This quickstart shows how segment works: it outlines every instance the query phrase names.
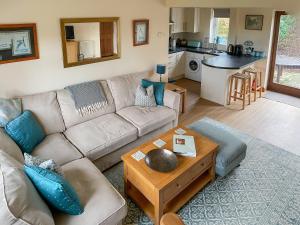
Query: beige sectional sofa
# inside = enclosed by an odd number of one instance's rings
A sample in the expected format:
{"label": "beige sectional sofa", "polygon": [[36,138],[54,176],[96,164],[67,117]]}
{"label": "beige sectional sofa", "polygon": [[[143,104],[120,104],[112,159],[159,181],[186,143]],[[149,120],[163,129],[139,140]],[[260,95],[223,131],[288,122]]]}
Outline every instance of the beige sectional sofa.
{"label": "beige sectional sofa", "polygon": [[[100,171],[105,170],[120,161],[121,155],[151,138],[177,125],[180,100],[180,96],[176,93],[166,90],[164,97],[164,106],[146,108],[134,106],[135,91],[141,79],[148,76],[150,72],[145,72],[116,77],[106,80],[100,81],[104,89],[108,102],[102,109],[93,114],[83,117],[76,112],[74,103],[69,92],[65,89],[22,97],[23,110],[31,110],[36,116],[42,125],[47,135],[43,142],[36,147],[31,154],[47,159],[53,159],[61,166],[66,178],[73,186],[79,195],[85,209],[84,213],[78,216],[72,216],[57,212],[52,212],[55,224],[62,225],[93,225],[104,224],[111,225],[120,224],[127,212],[126,202],[121,195],[117,192]],[[16,157],[15,149],[17,148],[3,131],[0,131],[0,148]]]}

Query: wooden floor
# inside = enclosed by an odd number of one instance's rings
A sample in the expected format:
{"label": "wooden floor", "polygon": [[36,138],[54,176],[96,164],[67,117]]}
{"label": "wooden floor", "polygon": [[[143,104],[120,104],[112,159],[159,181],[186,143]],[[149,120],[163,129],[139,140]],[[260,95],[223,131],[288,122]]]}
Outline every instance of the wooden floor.
{"label": "wooden floor", "polygon": [[261,139],[272,144],[280,147],[295,154],[300,155],[300,109],[286,104],[269,100],[264,98],[260,98],[255,102],[251,102],[251,106],[247,106],[245,110],[241,110],[241,102],[237,101],[234,105],[224,107],[200,98],[200,83],[186,79],[181,79],[176,82],[176,84],[188,89],[187,102],[187,112],[180,117],[180,124],[185,125],[189,124],[204,117],[209,117],[224,123],[230,126],[238,129],[250,135]]}

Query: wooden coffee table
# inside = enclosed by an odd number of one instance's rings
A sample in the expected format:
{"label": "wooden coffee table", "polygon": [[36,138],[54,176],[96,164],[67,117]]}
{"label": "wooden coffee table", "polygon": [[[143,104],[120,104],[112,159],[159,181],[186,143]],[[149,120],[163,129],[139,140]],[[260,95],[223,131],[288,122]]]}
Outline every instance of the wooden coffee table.
{"label": "wooden coffee table", "polygon": [[163,148],[173,150],[173,136],[177,127],[154,139],[134,149],[121,157],[124,162],[124,176],[125,192],[149,217],[156,225],[159,225],[159,222],[164,213],[171,212],[175,212],[179,209],[208,183],[214,180],[215,176],[215,162],[218,145],[207,138],[191,130],[184,127],[180,127],[187,131],[186,135],[194,135],[197,152],[197,157],[190,157],[178,156],[178,165],[176,169],[168,173],[163,173],[152,170],[145,164],[144,159],[137,161],[131,155],[140,150],[145,154],[151,150],[157,148],[153,143],[153,141],[159,138],[163,140],[167,143]]}

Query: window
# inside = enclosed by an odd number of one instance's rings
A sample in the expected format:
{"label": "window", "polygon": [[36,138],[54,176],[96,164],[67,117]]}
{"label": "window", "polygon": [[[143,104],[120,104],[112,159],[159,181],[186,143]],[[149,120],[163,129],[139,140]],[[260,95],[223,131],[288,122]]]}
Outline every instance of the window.
{"label": "window", "polygon": [[211,21],[210,28],[210,43],[217,43],[221,45],[227,45],[228,43],[229,30],[230,20],[230,9],[212,9]]}

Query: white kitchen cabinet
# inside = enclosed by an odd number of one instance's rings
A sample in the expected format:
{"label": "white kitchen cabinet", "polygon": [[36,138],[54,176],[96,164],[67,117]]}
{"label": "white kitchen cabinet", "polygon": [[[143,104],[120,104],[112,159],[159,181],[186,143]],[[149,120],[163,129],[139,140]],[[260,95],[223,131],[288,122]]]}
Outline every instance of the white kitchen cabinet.
{"label": "white kitchen cabinet", "polygon": [[174,23],[172,26],[171,31],[172,33],[191,32],[193,33],[200,32],[200,8],[171,8],[171,19]]}
{"label": "white kitchen cabinet", "polygon": [[169,54],[168,59],[168,77],[172,79],[175,79],[180,76],[184,74],[185,72],[185,53],[183,52],[179,52],[175,53]]}
{"label": "white kitchen cabinet", "polygon": [[185,11],[184,8],[172,8],[171,11],[171,20],[175,23],[172,26],[172,33],[179,33],[184,32],[185,15]]}
{"label": "white kitchen cabinet", "polygon": [[185,19],[186,27],[185,32],[189,32],[194,33],[200,32],[200,8],[185,8]]}

